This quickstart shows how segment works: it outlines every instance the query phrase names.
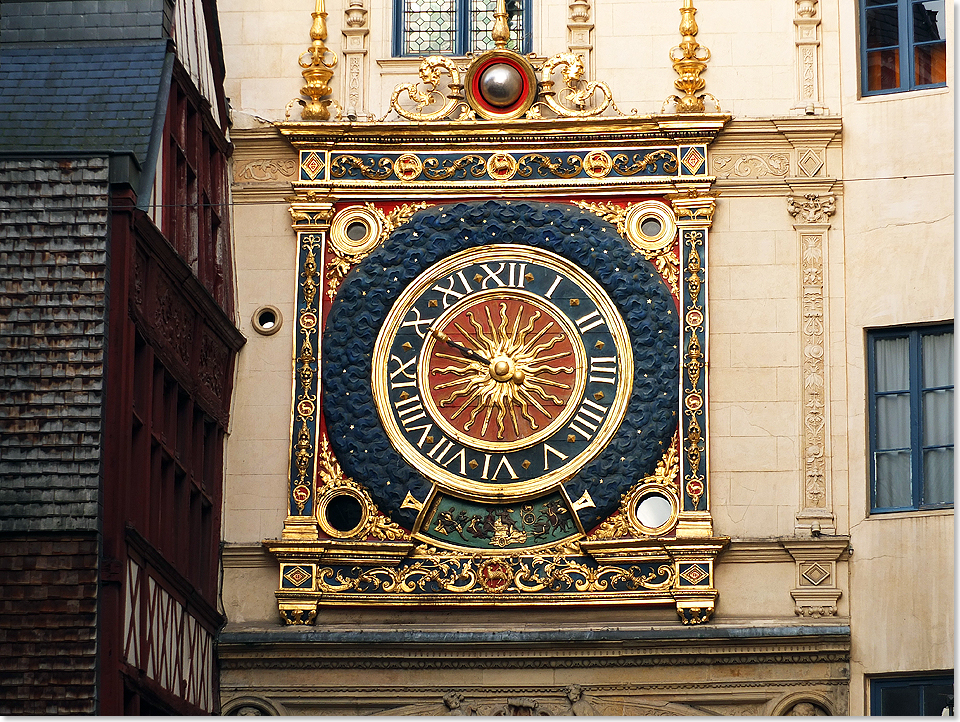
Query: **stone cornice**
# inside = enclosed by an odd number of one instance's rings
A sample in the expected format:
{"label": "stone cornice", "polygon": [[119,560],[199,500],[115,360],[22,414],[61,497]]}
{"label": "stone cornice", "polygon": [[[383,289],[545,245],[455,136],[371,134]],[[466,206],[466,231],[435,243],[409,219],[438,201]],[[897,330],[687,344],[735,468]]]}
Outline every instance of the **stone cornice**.
{"label": "stone cornice", "polygon": [[689,627],[642,625],[626,625],[553,629],[497,629],[421,628],[399,629],[395,627],[329,625],[324,627],[229,625],[219,635],[218,648],[223,668],[471,668],[549,668],[701,665],[706,664],[839,662],[849,659],[850,631],[848,623],[833,621],[827,624],[754,624],[714,624]]}

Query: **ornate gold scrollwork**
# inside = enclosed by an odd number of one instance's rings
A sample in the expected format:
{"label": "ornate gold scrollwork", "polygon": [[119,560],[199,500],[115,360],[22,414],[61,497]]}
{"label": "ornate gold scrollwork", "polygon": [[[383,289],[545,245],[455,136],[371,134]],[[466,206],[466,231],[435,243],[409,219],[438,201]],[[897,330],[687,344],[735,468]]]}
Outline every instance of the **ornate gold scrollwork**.
{"label": "ornate gold scrollwork", "polygon": [[[612,94],[607,84],[599,81],[582,82],[585,69],[583,56],[565,51],[546,60],[541,69],[541,100],[560,117],[573,117],[582,118],[600,115],[613,101]],[[552,75],[559,68],[565,86],[558,92],[554,92]],[[595,103],[594,97],[599,91],[600,97]],[[586,107],[594,102],[592,107]]]}
{"label": "ornate gold scrollwork", "polygon": [[[429,203],[402,204],[386,214],[371,203],[341,211],[345,220],[340,221],[340,213],[335,217],[331,229],[331,247],[333,254],[326,268],[327,294],[330,299],[334,298],[341,282],[350,269],[386,240],[396,227],[409,220],[415,212],[429,206]],[[346,223],[355,218],[370,224],[372,236],[359,245],[351,243],[345,234]]]}
{"label": "ornate gold scrollwork", "polygon": [[610,590],[614,585],[625,585],[631,590],[661,591],[674,587],[677,572],[669,563],[645,572],[640,566],[621,567],[605,566],[594,567],[559,555],[551,557],[538,556],[516,560],[509,564],[504,560],[494,560],[471,556],[450,555],[428,546],[417,547],[416,555],[422,558],[402,567],[357,568],[349,572],[328,567],[317,570],[317,591],[340,593],[361,590],[367,593],[403,595],[426,592],[433,585],[447,592],[475,595],[480,594],[500,595],[506,592],[531,594],[560,585],[572,587],[576,592],[585,594]]}
{"label": "ornate gold scrollwork", "polygon": [[[432,121],[446,118],[458,105],[465,104],[462,94],[461,69],[450,59],[436,54],[423,59],[419,69],[420,83],[404,83],[396,86],[391,97],[390,108],[404,118],[417,121]],[[425,108],[435,105],[445,97],[438,88],[444,71],[449,77],[448,92],[440,107],[430,112],[423,112]],[[404,92],[417,105],[415,110],[406,109],[400,103],[400,97]],[[421,84],[426,86],[424,90],[420,89]]]}
{"label": "ornate gold scrollwork", "polygon": [[629,176],[645,171],[652,173],[657,172],[657,159],[664,159],[663,170],[668,173],[673,173],[677,171],[678,163],[676,156],[668,150],[658,150],[641,156],[635,153],[631,159],[626,154],[617,154],[613,159],[613,166],[620,175]]}
{"label": "ornate gold scrollwork", "polygon": [[[320,525],[324,532],[337,538],[360,539],[373,538],[379,540],[391,541],[401,539],[409,539],[408,532],[388,519],[376,506],[366,489],[349,478],[345,477],[330,447],[327,438],[322,436],[317,460],[317,472],[319,482],[317,512]],[[361,508],[360,522],[353,528],[348,530],[339,530],[331,526],[323,517],[327,503],[339,496],[348,496],[356,500]]]}
{"label": "ornate gold scrollwork", "polygon": [[578,207],[595,214],[614,225],[621,236],[629,240],[644,256],[649,261],[653,263],[675,296],[679,298],[679,260],[674,250],[674,239],[676,228],[675,220],[664,207],[663,212],[655,214],[668,226],[662,238],[665,242],[654,244],[645,243],[643,238],[637,238],[630,228],[642,217],[644,206],[655,202],[647,202],[622,206],[607,202],[596,203],[574,202]]}
{"label": "ornate gold scrollwork", "polygon": [[638,521],[634,512],[639,499],[652,488],[670,489],[676,495],[679,473],[679,437],[675,436],[673,441],[651,475],[641,479],[626,493],[622,496],[620,508],[599,526],[587,537],[587,541],[603,541],[624,538],[642,538],[652,536]]}

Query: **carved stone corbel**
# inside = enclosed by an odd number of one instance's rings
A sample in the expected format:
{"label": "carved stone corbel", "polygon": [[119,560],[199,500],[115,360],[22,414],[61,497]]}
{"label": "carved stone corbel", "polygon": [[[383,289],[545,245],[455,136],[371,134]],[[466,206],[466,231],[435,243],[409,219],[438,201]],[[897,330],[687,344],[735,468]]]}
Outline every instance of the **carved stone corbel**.
{"label": "carved stone corbel", "polygon": [[838,602],[843,593],[837,586],[837,561],[847,551],[849,544],[849,537],[826,538],[790,541],[785,540],[781,543],[794,559],[796,566],[796,578],[795,587],[791,592],[795,605],[796,616],[817,618],[838,615]]}

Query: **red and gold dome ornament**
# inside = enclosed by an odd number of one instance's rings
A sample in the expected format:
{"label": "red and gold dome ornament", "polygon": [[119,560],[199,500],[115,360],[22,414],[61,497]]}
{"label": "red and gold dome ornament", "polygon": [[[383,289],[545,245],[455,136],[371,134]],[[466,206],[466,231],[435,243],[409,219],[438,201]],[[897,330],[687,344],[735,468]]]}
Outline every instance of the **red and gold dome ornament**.
{"label": "red and gold dome ornament", "polygon": [[534,68],[526,58],[511,51],[503,49],[493,49],[479,56],[467,71],[465,82],[465,92],[469,105],[484,119],[508,120],[520,117],[532,106],[537,94],[537,80]]}

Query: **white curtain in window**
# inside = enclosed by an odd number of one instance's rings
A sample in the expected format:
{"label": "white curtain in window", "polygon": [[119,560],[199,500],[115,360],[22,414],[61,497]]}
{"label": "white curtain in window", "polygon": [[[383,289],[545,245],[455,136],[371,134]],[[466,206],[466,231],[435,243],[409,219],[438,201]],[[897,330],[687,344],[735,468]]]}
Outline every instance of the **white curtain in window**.
{"label": "white curtain in window", "polygon": [[923,447],[935,446],[940,448],[925,448],[923,457],[924,475],[923,504],[952,503],[953,496],[953,333],[922,336],[922,383],[924,388],[950,386],[946,388],[924,390],[922,398],[923,428]]}
{"label": "white curtain in window", "polygon": [[909,338],[879,339],[875,340],[875,389],[877,393],[896,391],[900,393],[876,397],[876,475],[875,506],[879,508],[907,507],[912,505],[909,376]]}

